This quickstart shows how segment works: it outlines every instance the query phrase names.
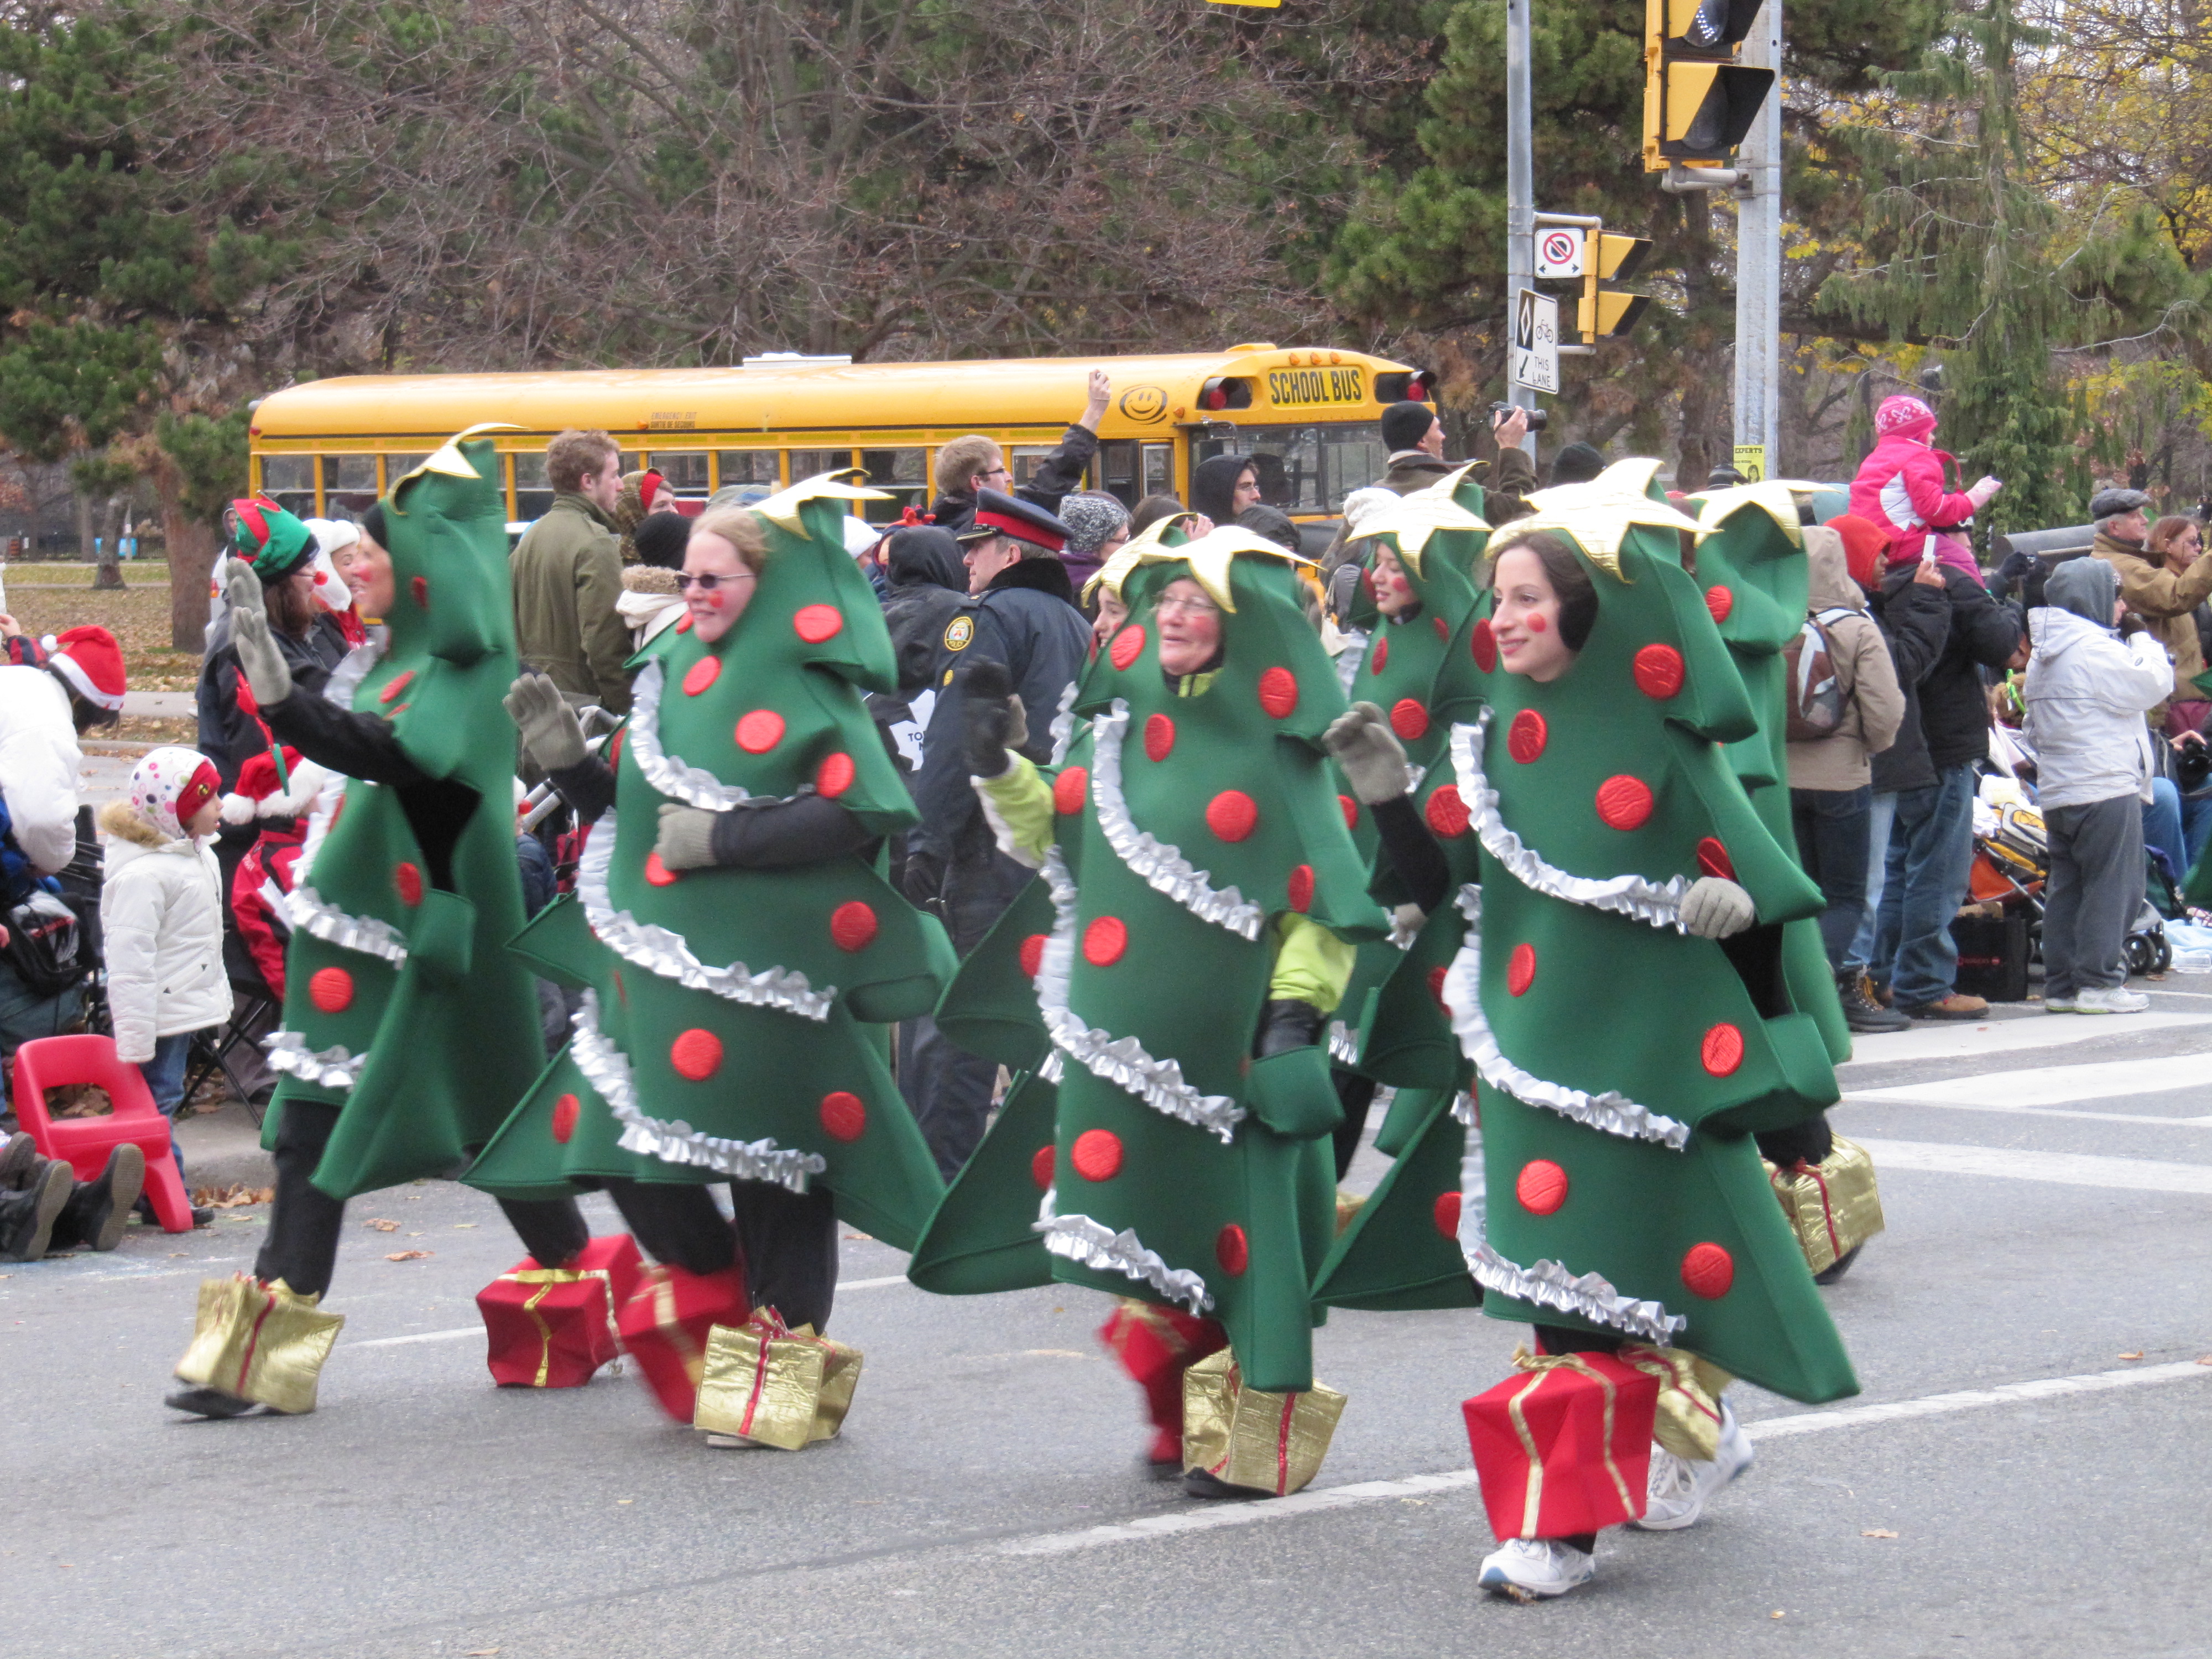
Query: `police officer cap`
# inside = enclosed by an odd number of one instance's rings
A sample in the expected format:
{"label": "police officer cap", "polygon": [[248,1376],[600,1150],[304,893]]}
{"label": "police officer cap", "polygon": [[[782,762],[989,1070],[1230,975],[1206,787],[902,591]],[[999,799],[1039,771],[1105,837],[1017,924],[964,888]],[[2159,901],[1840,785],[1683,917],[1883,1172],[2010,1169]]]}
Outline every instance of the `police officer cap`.
{"label": "police officer cap", "polygon": [[983,488],[977,490],[977,505],[970,526],[957,534],[963,544],[975,541],[1001,533],[1055,554],[1061,552],[1072,533],[1068,526],[1056,516],[1036,506],[995,489]]}
{"label": "police officer cap", "polygon": [[2150,499],[2147,493],[2131,489],[2113,488],[2097,492],[2090,504],[2090,517],[2096,521],[2123,515],[2148,506]]}

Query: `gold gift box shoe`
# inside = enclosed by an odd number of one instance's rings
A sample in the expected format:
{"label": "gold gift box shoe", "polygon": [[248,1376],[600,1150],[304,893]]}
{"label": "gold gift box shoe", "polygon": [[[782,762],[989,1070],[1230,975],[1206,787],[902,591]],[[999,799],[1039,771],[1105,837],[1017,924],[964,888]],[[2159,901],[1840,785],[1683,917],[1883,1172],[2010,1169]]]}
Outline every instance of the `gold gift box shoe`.
{"label": "gold gift box shoe", "polygon": [[1796,1237],[1811,1271],[1822,1273],[1886,1227],[1871,1158],[1863,1147],[1837,1134],[1829,1156],[1817,1165],[1802,1162],[1787,1172],[1769,1163],[1765,1165],[1771,1184]]}
{"label": "gold gift box shoe", "polygon": [[319,1375],[346,1317],[319,1310],[319,1295],[297,1296],[281,1279],[266,1285],[243,1273],[228,1279],[210,1279],[201,1282],[193,1339],[174,1371],[179,1380],[249,1401],[285,1414],[305,1414],[316,1409]]}
{"label": "gold gift box shoe", "polygon": [[692,1425],[708,1434],[710,1444],[762,1445],[793,1451],[838,1435],[854,1395],[865,1356],[859,1350],[816,1335],[809,1324],[788,1330],[771,1310],[761,1310],[742,1326],[715,1325],[710,1329]]}
{"label": "gold gift box shoe", "polygon": [[1318,1474],[1346,1402],[1346,1395],[1317,1383],[1310,1390],[1287,1395],[1244,1388],[1230,1350],[1224,1348],[1191,1365],[1184,1375],[1184,1462],[1187,1473],[1202,1472],[1221,1486],[1280,1497],[1301,1490]]}

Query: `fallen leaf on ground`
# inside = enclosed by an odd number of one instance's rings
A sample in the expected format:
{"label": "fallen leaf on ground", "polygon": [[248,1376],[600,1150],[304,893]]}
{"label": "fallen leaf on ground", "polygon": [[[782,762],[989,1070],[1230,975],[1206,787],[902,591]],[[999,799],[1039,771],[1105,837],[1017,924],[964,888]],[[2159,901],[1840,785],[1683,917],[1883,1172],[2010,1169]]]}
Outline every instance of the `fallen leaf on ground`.
{"label": "fallen leaf on ground", "polygon": [[386,1255],[385,1259],[390,1261],[404,1261],[428,1258],[434,1253],[422,1249],[409,1249]]}
{"label": "fallen leaf on ground", "polygon": [[273,1187],[252,1188],[241,1183],[232,1183],[223,1188],[196,1189],[192,1195],[192,1203],[197,1206],[224,1209],[266,1203],[273,1200]]}
{"label": "fallen leaf on ground", "polygon": [[2212,1354],[2198,1358],[2194,1363],[2201,1365],[2212,1366]]}
{"label": "fallen leaf on ground", "polygon": [[1783,1610],[1777,1610],[1771,1614],[1771,1618],[1774,1620],[1781,1620],[1786,1615]]}
{"label": "fallen leaf on ground", "polygon": [[456,1230],[469,1230],[476,1228],[479,1224],[469,1223],[453,1224]]}
{"label": "fallen leaf on ground", "polygon": [[1899,1535],[1896,1531],[1881,1528],[1867,1528],[1862,1530],[1861,1536],[1864,1538],[1879,1539],[1895,1539]]}
{"label": "fallen leaf on ground", "polygon": [[2118,1358],[2123,1360],[2139,1360],[2144,1357],[2142,1351],[2120,1353]]}
{"label": "fallen leaf on ground", "polygon": [[635,1499],[631,1498],[624,1498],[615,1501],[620,1505],[626,1505],[634,1504]]}
{"label": "fallen leaf on ground", "polygon": [[363,1224],[368,1228],[385,1232],[391,1232],[398,1231],[399,1224],[396,1220],[378,1218],[367,1219]]}

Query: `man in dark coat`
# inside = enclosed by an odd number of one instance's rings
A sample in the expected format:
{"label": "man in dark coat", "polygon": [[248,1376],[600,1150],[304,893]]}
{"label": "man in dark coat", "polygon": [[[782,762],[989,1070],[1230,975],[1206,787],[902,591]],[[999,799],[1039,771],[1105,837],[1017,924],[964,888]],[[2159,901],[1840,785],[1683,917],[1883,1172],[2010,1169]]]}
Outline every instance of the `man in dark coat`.
{"label": "man in dark coat", "polygon": [[[969,781],[965,753],[967,700],[971,677],[980,693],[1001,702],[1010,690],[1022,701],[1027,736],[1012,746],[1040,764],[1052,755],[1052,724],[1087,661],[1091,636],[1059,556],[1069,532],[1061,520],[1037,507],[988,487],[980,490],[973,520],[963,538],[972,596],[951,613],[938,634],[930,684],[938,694],[923,741],[923,760],[913,787],[922,823],[908,835],[905,888],[909,899],[938,913],[963,957],[976,945],[1034,873],[999,851]],[[963,1165],[986,1127],[998,1066],[946,1041],[930,1020],[916,1020],[902,1025],[901,1085],[948,1180]]]}
{"label": "man in dark coat", "polygon": [[[1896,640],[1902,629],[1893,611],[1907,587],[1931,587],[1922,569],[1940,577],[1950,620],[1942,648],[1917,684],[1918,724],[1934,781],[1908,787],[1897,781],[1896,764],[1875,774],[1875,789],[1896,791],[1870,975],[1896,1009],[1917,1019],[1978,1019],[1988,1012],[1984,1000],[1955,991],[1957,955],[1949,925],[1967,892],[1972,853],[1972,806],[1977,787],[1976,765],[1988,752],[1990,717],[1981,669],[2006,667],[2026,641],[2016,612],[1993,599],[1980,582],[1954,568],[1923,559],[1919,538],[1894,550],[1873,612]],[[1891,755],[1904,757],[1908,744],[1902,733]],[[1911,699],[1915,690],[1900,665],[1899,680]]]}
{"label": "man in dark coat", "polygon": [[1007,459],[996,441],[980,434],[950,439],[939,451],[935,465],[936,495],[928,515],[937,526],[959,536],[968,529],[981,491],[1006,492],[1054,515],[1066,495],[1079,489],[1097,447],[1097,430],[1109,404],[1110,380],[1104,369],[1092,369],[1088,377],[1086,407],[1079,421],[1066,430],[1060,444],[1040,462],[1028,483],[1016,489]]}

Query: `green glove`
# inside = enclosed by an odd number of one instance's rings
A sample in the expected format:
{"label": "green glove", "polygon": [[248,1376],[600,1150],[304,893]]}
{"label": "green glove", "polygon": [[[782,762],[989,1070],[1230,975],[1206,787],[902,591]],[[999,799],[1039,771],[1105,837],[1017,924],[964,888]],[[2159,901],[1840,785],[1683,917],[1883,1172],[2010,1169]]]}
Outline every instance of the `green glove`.
{"label": "green glove", "polygon": [[1375,703],[1360,701],[1331,723],[1323,734],[1322,743],[1346,775],[1360,803],[1371,805],[1395,799],[1407,793],[1411,784],[1404,750],[1389,728],[1386,716]]}
{"label": "green glove", "polygon": [[251,566],[234,557],[230,561],[226,592],[230,608],[232,643],[257,703],[264,708],[283,702],[291,694],[292,682],[288,665],[272,638],[264,604],[263,586]]}
{"label": "green glove", "polygon": [[527,672],[514,681],[502,701],[521,736],[525,750],[542,769],[550,774],[580,763],[587,754],[584,735],[578,718],[549,677]]}
{"label": "green glove", "polygon": [[666,801],[659,807],[659,828],[654,850],[664,866],[672,871],[707,867],[714,863],[711,842],[718,813]]}

